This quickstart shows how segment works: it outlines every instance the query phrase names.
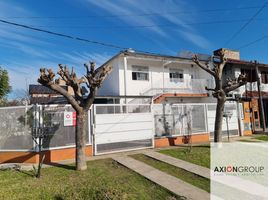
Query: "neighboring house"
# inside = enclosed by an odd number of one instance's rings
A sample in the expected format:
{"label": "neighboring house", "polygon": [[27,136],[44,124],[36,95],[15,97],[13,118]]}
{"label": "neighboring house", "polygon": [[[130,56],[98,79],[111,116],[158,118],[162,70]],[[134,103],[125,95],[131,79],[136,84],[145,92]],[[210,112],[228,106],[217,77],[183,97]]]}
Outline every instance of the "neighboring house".
{"label": "neighboring house", "polygon": [[[44,86],[40,85],[31,85],[33,84],[29,85],[30,103],[31,104],[51,104],[66,103],[66,102],[63,97],[63,96],[52,90]],[[66,86],[65,82],[61,80],[60,81],[60,85],[69,92],[69,93],[74,94],[74,93],[71,87]]]}
{"label": "neighboring house", "polygon": [[[37,85],[31,84],[29,86],[30,104],[68,104],[66,98],[52,90],[42,85]],[[96,97],[95,101],[93,102],[96,104],[118,103],[118,100],[115,100],[119,97],[116,98],[108,96],[104,96],[106,97]],[[60,83],[61,87],[62,87],[67,90],[70,94],[74,95],[73,89],[69,86],[66,85],[64,81],[61,81]],[[88,92],[86,88],[84,87],[82,87],[82,91],[84,95],[85,94]]]}
{"label": "neighboring house", "polygon": [[265,64],[248,61],[240,60],[239,52],[236,52],[235,56],[231,59],[229,59],[224,72],[224,81],[227,78],[237,78],[241,74],[245,74],[247,78],[247,84],[230,93],[229,96],[243,103],[243,107],[244,113],[243,112],[244,129],[250,131],[256,132],[261,131],[266,131],[268,124],[268,64]]}

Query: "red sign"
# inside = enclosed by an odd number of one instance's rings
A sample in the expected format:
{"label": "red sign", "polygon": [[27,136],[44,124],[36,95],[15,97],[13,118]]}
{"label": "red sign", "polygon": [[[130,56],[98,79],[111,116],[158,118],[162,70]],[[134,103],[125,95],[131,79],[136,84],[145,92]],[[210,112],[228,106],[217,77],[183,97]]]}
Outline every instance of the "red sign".
{"label": "red sign", "polygon": [[64,126],[76,126],[76,112],[64,112]]}

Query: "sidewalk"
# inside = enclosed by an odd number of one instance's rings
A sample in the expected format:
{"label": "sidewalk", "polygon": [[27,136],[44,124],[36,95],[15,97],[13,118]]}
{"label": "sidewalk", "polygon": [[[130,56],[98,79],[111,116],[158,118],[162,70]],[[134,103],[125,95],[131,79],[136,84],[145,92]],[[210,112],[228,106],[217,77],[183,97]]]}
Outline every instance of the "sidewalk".
{"label": "sidewalk", "polygon": [[180,196],[187,198],[187,200],[205,200],[210,199],[210,195],[209,193],[194,186],[179,179],[167,174],[148,165],[134,159],[125,155],[119,155],[117,156],[113,156],[112,158],[119,163],[136,172],[155,183],[167,189],[177,195]]}
{"label": "sidewalk", "polygon": [[145,155],[155,159],[169,164],[188,171],[203,177],[210,179],[210,169],[194,164],[185,161],[180,159],[169,156],[153,151],[147,151],[143,153]]}

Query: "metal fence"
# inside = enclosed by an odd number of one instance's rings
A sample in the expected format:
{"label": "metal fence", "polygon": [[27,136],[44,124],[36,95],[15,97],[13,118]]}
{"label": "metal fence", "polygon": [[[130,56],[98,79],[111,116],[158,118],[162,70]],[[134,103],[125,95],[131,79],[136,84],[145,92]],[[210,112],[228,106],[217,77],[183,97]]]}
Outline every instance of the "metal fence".
{"label": "metal fence", "polygon": [[[97,138],[99,142],[97,148],[104,151],[108,148],[118,148],[118,145],[135,145],[142,140],[151,142],[141,146],[152,146],[153,141],[149,136],[148,128],[152,123],[151,131],[156,137],[171,136],[177,136],[210,132],[212,137],[214,130],[214,123],[216,111],[216,104],[126,104],[103,104],[94,106],[94,113],[90,111],[89,116],[87,144],[92,144],[91,137],[93,137],[92,132],[98,134]],[[36,105],[30,106],[10,107],[0,108],[0,151],[12,150],[31,151],[35,151],[37,146],[36,140],[40,135],[40,129],[43,134],[42,139],[43,149],[51,149],[71,147],[75,145],[75,126],[64,126],[64,112],[72,112],[74,111],[70,105]],[[231,135],[238,135],[238,107],[236,103],[225,103],[225,111],[229,113],[228,124],[229,131]],[[224,117],[223,126],[223,133],[227,135],[227,121]],[[138,138],[137,132],[141,134],[142,138]],[[94,130],[90,131],[94,121]],[[148,131],[143,133],[143,129]],[[105,135],[105,139],[101,136]]]}
{"label": "metal fence", "polygon": [[202,133],[207,132],[206,120],[205,105],[203,104],[172,104],[174,105],[166,104],[161,104],[157,105],[154,105],[153,108],[155,124],[155,136],[157,137],[177,135],[184,135]]}
{"label": "metal fence", "polygon": [[32,137],[31,131],[31,127],[32,117],[31,119],[30,114],[32,111],[32,106],[22,106],[18,107],[8,107],[0,108],[0,150],[33,150],[34,147]]}
{"label": "metal fence", "polygon": [[[222,132],[224,137],[226,137],[228,134],[232,136],[235,136],[239,134],[238,129],[238,113],[244,112],[242,111],[238,111],[237,103],[225,103],[224,112],[224,113],[228,113],[228,118],[224,117],[223,119],[222,126]],[[216,104],[207,104],[207,114],[208,128],[208,132],[210,132],[210,136],[213,137],[215,120],[216,110]],[[227,126],[227,122],[228,124],[228,129]]]}
{"label": "metal fence", "polygon": [[[211,137],[213,137],[214,127],[216,112],[216,103],[204,104],[157,104],[153,105],[153,110],[155,125],[155,137],[172,136],[177,136],[193,134],[205,133],[209,132]],[[237,107],[236,103],[226,103],[225,105],[224,112],[228,112],[228,131],[227,126],[226,118],[224,118],[223,123],[223,136],[227,136],[227,132],[229,131],[230,135],[238,135],[238,130]]]}
{"label": "metal fence", "polygon": [[[50,149],[65,147],[70,147],[75,145],[75,126],[64,126],[64,112],[74,112],[73,108],[69,105],[33,105],[35,106],[30,106],[10,107],[0,108],[0,151],[13,150],[32,151],[36,150],[39,142],[41,141],[43,150]],[[87,140],[87,144],[91,144],[91,138],[88,130],[87,132],[88,134]],[[43,140],[39,140],[40,137]]]}
{"label": "metal fence", "polygon": [[[64,126],[64,112],[74,112],[74,109],[69,105],[50,105],[48,106],[41,106],[41,116],[43,116],[43,127],[45,132],[44,133],[43,148],[47,149],[48,148],[53,148],[71,146],[75,145],[75,126]],[[88,143],[91,141],[88,133],[87,142]]]}

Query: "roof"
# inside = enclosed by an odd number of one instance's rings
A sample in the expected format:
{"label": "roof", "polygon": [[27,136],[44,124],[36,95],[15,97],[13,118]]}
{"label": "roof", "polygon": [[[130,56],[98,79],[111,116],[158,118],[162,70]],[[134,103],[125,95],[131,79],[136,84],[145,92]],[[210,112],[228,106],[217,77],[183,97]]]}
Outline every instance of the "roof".
{"label": "roof", "polygon": [[[53,90],[45,86],[41,85],[35,85],[31,84],[30,86],[29,84],[29,94],[56,94],[58,93]],[[64,87],[68,87],[66,86],[61,86]]]}
{"label": "roof", "polygon": [[[58,94],[58,93],[51,89],[45,86],[41,85],[36,85],[32,84],[30,85],[29,86],[29,94]],[[83,86],[82,87],[82,93],[85,94],[89,91]],[[67,90],[67,86],[65,85],[61,85],[61,87]]]}
{"label": "roof", "polygon": [[[231,59],[228,59],[228,63],[230,64],[234,64],[241,65],[252,66],[256,64],[252,61],[240,60]],[[258,66],[263,67],[267,67],[268,69],[268,64],[260,63],[256,63]]]}
{"label": "roof", "polygon": [[[142,57],[147,58],[152,58],[161,60],[165,61],[166,60],[175,60],[180,61],[185,60],[183,61],[193,62],[191,58],[187,58],[178,56],[172,56],[168,55],[160,54],[145,52],[139,52],[131,51],[125,50],[127,51],[121,51],[112,57],[102,65],[101,66],[101,67],[106,65],[116,58],[122,56]],[[227,63],[231,64],[244,65],[252,65],[255,63],[251,61],[240,60],[230,59],[229,58]],[[268,64],[261,63],[257,63],[258,66],[264,67],[268,67]],[[200,60],[205,62],[210,60],[211,59],[207,57],[206,60],[203,56]],[[198,53],[197,55],[199,55]]]}
{"label": "roof", "polygon": [[99,67],[102,67],[106,65],[118,57],[123,56],[143,57],[150,58],[157,58],[163,60],[168,60],[172,59],[177,60],[183,60],[192,61],[192,59],[188,58],[181,57],[177,56],[172,56],[168,55],[160,54],[145,52],[139,52],[131,51],[125,50],[127,51],[120,51],[120,52],[116,54],[108,60],[103,64]]}

